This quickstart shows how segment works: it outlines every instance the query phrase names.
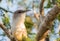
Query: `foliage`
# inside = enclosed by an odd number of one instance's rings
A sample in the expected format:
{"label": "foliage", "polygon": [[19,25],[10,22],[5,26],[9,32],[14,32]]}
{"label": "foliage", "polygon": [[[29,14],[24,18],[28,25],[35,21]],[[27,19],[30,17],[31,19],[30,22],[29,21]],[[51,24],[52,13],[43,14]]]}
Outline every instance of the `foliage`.
{"label": "foliage", "polygon": [[56,0],[58,6],[60,7],[60,0]]}
{"label": "foliage", "polygon": [[53,6],[51,4],[53,3],[49,0],[48,1],[47,6],[45,6],[45,8],[49,8]]}
{"label": "foliage", "polygon": [[60,41],[60,38],[57,38],[57,41]]}
{"label": "foliage", "polygon": [[52,23],[51,32],[53,35],[55,31],[54,30],[55,21],[53,22]]}
{"label": "foliage", "polygon": [[9,18],[4,15],[6,14],[3,14],[3,18],[2,19],[3,23],[6,27],[10,28],[10,25]]}
{"label": "foliage", "polygon": [[31,18],[28,16],[26,16],[25,23],[26,29],[27,27],[27,31],[29,34],[31,30],[34,23],[33,23]]}
{"label": "foliage", "polygon": [[57,18],[60,22],[60,14],[58,14]]}
{"label": "foliage", "polygon": [[60,8],[60,0],[48,0],[47,6],[44,7],[46,8],[50,8],[55,4],[50,1],[54,1],[56,5],[57,4]]}
{"label": "foliage", "polygon": [[32,34],[34,35],[30,35],[30,37],[25,38],[24,36],[22,41],[37,41],[35,40],[36,34]]}
{"label": "foliage", "polygon": [[32,41],[29,37],[25,38],[23,36],[23,40],[21,41]]}

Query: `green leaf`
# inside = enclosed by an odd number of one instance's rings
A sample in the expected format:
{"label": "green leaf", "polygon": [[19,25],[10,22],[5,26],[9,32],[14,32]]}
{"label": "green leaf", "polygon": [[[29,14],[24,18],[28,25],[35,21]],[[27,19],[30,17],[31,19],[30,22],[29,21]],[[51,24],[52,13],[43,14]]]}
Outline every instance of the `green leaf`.
{"label": "green leaf", "polygon": [[9,18],[4,15],[2,19],[4,25],[8,28],[10,28],[10,23]]}
{"label": "green leaf", "polygon": [[33,23],[31,18],[28,16],[26,16],[25,23],[26,29],[27,27],[27,31],[29,34],[32,29],[32,27],[34,23]]}
{"label": "green leaf", "polygon": [[60,0],[56,0],[58,6],[60,7]]}
{"label": "green leaf", "polygon": [[58,14],[57,18],[60,22],[60,14]]}
{"label": "green leaf", "polygon": [[51,8],[52,7],[51,3],[52,4],[50,0],[48,0],[47,6],[43,7],[46,8]]}

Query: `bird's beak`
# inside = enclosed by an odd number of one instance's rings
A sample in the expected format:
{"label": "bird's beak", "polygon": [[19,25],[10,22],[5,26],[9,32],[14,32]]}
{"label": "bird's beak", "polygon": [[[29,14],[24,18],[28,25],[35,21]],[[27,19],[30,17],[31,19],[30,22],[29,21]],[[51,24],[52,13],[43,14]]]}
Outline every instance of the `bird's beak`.
{"label": "bird's beak", "polygon": [[27,12],[32,10],[25,10]]}

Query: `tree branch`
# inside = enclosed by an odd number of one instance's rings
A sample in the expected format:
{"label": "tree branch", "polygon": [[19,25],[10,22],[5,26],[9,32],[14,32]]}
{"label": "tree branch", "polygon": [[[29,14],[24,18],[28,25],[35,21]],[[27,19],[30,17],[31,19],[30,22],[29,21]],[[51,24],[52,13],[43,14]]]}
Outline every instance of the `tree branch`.
{"label": "tree branch", "polygon": [[2,24],[0,24],[0,26],[5,33],[8,37],[10,39],[12,40],[10,41],[17,41],[15,39],[11,34],[7,28]]}
{"label": "tree branch", "polygon": [[2,11],[13,13],[12,11],[9,11],[1,7],[0,8],[0,9],[4,10]]}
{"label": "tree branch", "polygon": [[40,14],[34,13],[34,17],[39,21]]}
{"label": "tree branch", "polygon": [[41,0],[40,5],[40,14],[39,21],[40,19],[38,26],[39,27],[41,22],[43,21],[45,17],[44,14],[44,1],[46,0]]}
{"label": "tree branch", "polygon": [[49,30],[49,26],[50,26],[52,22],[56,17],[60,11],[60,8],[59,7],[55,5],[48,13],[45,18],[42,22],[40,26],[39,25],[39,30],[37,34],[37,41],[40,41],[43,37],[44,33]]}
{"label": "tree branch", "polygon": [[46,0],[41,0],[40,5],[40,13],[43,17],[44,13],[44,6],[43,8],[44,4],[44,1]]}

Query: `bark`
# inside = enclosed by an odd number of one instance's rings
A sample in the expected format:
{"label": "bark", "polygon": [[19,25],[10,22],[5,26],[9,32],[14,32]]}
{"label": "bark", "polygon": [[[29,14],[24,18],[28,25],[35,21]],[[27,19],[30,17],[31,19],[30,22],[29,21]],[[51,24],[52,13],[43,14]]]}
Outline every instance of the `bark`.
{"label": "bark", "polygon": [[5,33],[11,41],[17,41],[15,39],[11,34],[7,28],[2,24],[0,24],[0,26]]}
{"label": "bark", "polygon": [[40,20],[38,24],[38,28],[40,24],[43,20],[45,16],[44,15],[44,1],[46,0],[41,0],[40,5],[40,16],[39,20]]}
{"label": "bark", "polygon": [[[40,16],[39,21],[40,19],[38,26],[39,27],[43,21],[45,17],[44,14],[44,4],[45,0],[41,0],[40,5]],[[45,38],[44,38],[39,41],[47,41],[47,37],[45,37],[46,36],[48,35],[49,31],[48,29],[47,33],[46,31],[44,35]],[[49,38],[49,37],[48,36],[48,38]]]}
{"label": "bark", "polygon": [[46,0],[41,0],[40,7],[40,13],[43,17],[44,15],[44,1]]}
{"label": "bark", "polygon": [[0,27],[5,31],[6,35],[8,35],[9,38],[11,38],[11,35],[6,27],[2,24],[0,24]]}
{"label": "bark", "polygon": [[60,10],[60,8],[59,7],[55,5],[48,13],[43,21],[39,27],[39,30],[37,34],[37,41],[39,41],[43,38],[44,34],[48,29],[49,31],[49,27],[54,19],[55,19],[58,14]]}

